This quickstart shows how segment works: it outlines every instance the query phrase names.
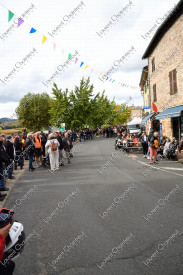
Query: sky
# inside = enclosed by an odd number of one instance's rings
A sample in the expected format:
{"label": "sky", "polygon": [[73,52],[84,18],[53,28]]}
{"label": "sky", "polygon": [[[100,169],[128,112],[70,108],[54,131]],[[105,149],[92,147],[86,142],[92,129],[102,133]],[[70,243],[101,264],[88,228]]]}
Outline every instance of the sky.
{"label": "sky", "polygon": [[[91,82],[94,86],[94,93],[105,91],[108,98],[112,100],[115,97],[116,102],[120,104],[128,101],[130,95],[133,98],[132,103],[136,106],[143,106],[143,99],[139,87],[140,80],[143,67],[147,65],[148,60],[142,60],[143,55],[157,29],[166,17],[167,12],[173,8],[178,2],[178,0],[155,0],[151,1],[139,0],[125,1],[115,0],[111,1],[107,0],[71,0],[67,1],[61,0],[47,1],[43,0],[29,1],[0,0],[0,117],[16,118],[14,115],[15,110],[18,105],[21,98],[29,92],[34,93],[39,93],[46,92],[51,95],[53,81],[63,90],[67,88],[71,91],[79,84],[82,77],[86,78],[90,76]],[[110,78],[115,81],[114,83],[101,79],[113,66],[116,70],[111,71]],[[69,62],[68,66],[62,67],[68,59],[69,52],[74,57]],[[14,13],[14,17],[8,23],[8,10]],[[122,87],[119,83],[124,83],[130,86],[137,87],[134,89]],[[122,57],[133,48],[127,59],[122,62]],[[24,21],[18,28],[17,23],[20,16]],[[43,34],[48,39],[42,44]],[[56,76],[53,80],[48,83],[48,81],[52,76]],[[30,33],[31,28],[35,28],[36,32]],[[80,67],[81,62],[85,63]],[[56,46],[54,50],[54,42]],[[125,11],[122,9],[126,7]]]}

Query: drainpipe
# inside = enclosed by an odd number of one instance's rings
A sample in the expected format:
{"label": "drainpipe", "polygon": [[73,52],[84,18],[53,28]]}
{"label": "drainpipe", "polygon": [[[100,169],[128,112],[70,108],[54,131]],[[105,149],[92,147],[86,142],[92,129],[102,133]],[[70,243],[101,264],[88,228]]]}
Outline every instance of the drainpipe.
{"label": "drainpipe", "polygon": [[149,61],[149,56],[148,59],[148,78],[149,92],[149,106],[151,111],[151,94],[150,81],[150,72],[149,74],[150,70]]}

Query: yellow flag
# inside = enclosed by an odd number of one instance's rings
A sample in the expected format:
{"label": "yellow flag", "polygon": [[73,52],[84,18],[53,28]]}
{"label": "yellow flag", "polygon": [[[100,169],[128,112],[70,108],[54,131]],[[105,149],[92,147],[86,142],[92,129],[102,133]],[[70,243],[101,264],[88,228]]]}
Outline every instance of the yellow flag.
{"label": "yellow flag", "polygon": [[47,37],[43,36],[42,43],[43,45],[47,39]]}
{"label": "yellow flag", "polygon": [[89,67],[89,66],[88,64],[85,68],[85,69]]}

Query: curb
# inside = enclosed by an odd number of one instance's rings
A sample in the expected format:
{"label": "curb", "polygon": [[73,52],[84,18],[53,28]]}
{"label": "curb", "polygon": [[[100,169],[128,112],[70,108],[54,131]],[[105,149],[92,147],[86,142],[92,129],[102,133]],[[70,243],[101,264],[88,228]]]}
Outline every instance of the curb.
{"label": "curb", "polygon": [[[7,201],[12,190],[16,184],[20,179],[25,172],[27,167],[28,167],[27,162],[25,162],[24,169],[17,175],[15,180],[12,182],[10,182],[6,183],[6,187],[10,188],[9,189],[8,193],[6,193],[7,195],[3,201],[1,202],[0,203],[0,209],[3,208],[6,202]],[[4,191],[3,193],[5,193]]]}

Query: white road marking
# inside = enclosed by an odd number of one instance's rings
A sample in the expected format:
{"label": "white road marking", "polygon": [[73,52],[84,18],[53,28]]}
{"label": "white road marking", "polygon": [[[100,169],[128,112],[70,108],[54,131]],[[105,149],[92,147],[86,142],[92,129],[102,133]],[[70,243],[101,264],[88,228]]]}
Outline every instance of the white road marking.
{"label": "white road marking", "polygon": [[[169,170],[163,170],[163,168],[159,167],[159,168],[154,166],[154,164],[153,167],[153,168],[159,170],[172,174],[182,177],[183,177],[183,175],[168,171]],[[141,161],[137,160],[138,162],[142,164],[150,167],[150,166],[153,166],[151,165],[147,164]]]}

